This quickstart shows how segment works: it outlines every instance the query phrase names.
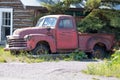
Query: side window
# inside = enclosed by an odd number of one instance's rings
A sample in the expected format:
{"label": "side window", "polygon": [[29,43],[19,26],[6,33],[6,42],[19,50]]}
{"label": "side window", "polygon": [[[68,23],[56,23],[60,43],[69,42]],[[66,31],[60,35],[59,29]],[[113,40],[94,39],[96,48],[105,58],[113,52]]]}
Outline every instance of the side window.
{"label": "side window", "polygon": [[73,28],[73,21],[70,19],[61,19],[59,24],[59,28]]}

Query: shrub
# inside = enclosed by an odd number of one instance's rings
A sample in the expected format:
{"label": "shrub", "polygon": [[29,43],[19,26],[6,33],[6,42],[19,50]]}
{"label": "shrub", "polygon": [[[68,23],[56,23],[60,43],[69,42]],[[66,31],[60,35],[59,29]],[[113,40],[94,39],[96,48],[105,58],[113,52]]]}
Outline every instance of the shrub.
{"label": "shrub", "polygon": [[77,61],[87,58],[87,56],[83,51],[75,50],[75,51],[71,53],[69,57],[70,57],[71,60],[76,60]]}
{"label": "shrub", "polygon": [[113,54],[111,58],[111,62],[113,65],[116,64],[120,64],[120,51],[119,50],[117,51]]}

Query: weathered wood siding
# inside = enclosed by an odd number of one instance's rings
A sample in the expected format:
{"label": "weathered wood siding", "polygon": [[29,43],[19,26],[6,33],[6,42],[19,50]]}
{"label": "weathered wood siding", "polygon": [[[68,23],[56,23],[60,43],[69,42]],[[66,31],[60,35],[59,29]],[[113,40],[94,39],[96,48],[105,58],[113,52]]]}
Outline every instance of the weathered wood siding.
{"label": "weathered wood siding", "polygon": [[13,27],[14,31],[16,28],[20,28],[33,26],[34,10],[30,9],[24,9],[24,8],[21,2],[19,1],[21,0],[0,0],[0,8],[13,8]]}

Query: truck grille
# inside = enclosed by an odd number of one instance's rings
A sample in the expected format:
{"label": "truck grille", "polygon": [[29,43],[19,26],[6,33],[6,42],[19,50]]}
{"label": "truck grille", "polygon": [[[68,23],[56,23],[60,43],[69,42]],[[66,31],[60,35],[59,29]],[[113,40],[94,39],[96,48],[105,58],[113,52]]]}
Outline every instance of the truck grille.
{"label": "truck grille", "polygon": [[9,47],[27,47],[27,44],[25,40],[23,39],[9,39],[8,41]]}

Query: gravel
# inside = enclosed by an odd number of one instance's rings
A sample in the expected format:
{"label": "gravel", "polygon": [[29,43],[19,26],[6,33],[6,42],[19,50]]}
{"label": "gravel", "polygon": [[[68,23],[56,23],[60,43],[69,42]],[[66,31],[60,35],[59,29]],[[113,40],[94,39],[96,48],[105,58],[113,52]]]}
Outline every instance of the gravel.
{"label": "gravel", "polygon": [[99,63],[97,62],[88,62],[72,61],[68,61],[70,62],[64,61],[61,61],[57,62],[50,62],[34,63],[30,64],[26,63],[1,63],[0,66],[0,80],[120,80],[120,79],[112,77],[96,76],[92,75],[88,75],[81,72],[81,70],[86,69],[88,64],[91,63]]}

